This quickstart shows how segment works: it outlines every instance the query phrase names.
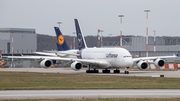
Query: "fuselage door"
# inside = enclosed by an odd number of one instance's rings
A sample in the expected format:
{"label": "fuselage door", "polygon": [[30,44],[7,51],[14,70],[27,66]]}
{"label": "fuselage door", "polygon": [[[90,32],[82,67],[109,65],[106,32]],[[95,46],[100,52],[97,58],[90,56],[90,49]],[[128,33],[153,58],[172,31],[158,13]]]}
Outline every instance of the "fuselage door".
{"label": "fuselage door", "polygon": [[118,57],[120,58],[119,59],[118,58],[119,62],[124,62],[124,56],[122,55]]}

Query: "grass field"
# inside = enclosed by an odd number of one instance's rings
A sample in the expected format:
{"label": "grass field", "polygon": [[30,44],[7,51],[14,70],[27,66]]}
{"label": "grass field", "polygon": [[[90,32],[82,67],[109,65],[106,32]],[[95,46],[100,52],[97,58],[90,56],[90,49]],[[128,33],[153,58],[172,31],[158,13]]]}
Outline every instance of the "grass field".
{"label": "grass field", "polygon": [[180,99],[176,98],[172,99],[171,97],[171,99],[157,98],[121,98],[117,99],[42,99],[36,100],[38,99],[30,100],[32,99],[22,100],[1,100],[4,101],[179,101]]}
{"label": "grass field", "polygon": [[143,77],[125,76],[105,75],[101,75],[73,74],[64,74],[46,73],[45,77],[43,73],[33,73],[25,72],[21,73],[11,72],[0,72],[0,90],[7,90],[20,89],[18,90],[25,89],[131,89],[146,88],[144,89],[153,88],[159,89],[164,88],[180,88],[180,78],[159,78]]}

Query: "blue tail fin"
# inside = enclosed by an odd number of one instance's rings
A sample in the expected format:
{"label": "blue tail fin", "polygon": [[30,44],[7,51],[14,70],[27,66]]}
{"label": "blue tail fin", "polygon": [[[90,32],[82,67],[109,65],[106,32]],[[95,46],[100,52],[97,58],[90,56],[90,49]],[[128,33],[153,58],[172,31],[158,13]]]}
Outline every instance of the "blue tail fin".
{"label": "blue tail fin", "polygon": [[58,27],[54,27],[56,34],[58,43],[56,43],[57,45],[58,51],[63,51],[70,50],[70,49],[63,36],[61,32]]}
{"label": "blue tail fin", "polygon": [[84,49],[82,48],[87,48],[83,34],[82,35],[81,30],[77,19],[73,19],[75,20],[75,25],[76,29],[77,37],[79,48],[79,50]]}
{"label": "blue tail fin", "polygon": [[58,43],[56,43],[58,51],[64,51],[64,49],[61,44],[60,46]]}

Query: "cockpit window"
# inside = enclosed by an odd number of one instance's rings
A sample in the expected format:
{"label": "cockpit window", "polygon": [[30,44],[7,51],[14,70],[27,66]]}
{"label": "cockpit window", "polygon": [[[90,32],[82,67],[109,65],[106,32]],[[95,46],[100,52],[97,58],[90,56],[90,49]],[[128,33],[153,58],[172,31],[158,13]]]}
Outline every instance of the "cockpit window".
{"label": "cockpit window", "polygon": [[133,56],[123,56],[123,58],[126,58],[131,57]]}

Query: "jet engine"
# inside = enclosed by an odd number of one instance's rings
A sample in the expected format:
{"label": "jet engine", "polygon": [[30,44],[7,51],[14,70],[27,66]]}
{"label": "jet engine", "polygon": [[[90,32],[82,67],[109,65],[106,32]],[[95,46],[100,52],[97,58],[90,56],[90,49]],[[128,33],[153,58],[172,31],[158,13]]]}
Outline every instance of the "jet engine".
{"label": "jet engine", "polygon": [[44,68],[50,68],[53,63],[51,60],[48,60],[46,59],[40,62],[40,66]]}
{"label": "jet engine", "polygon": [[147,62],[143,61],[139,61],[137,64],[137,68],[141,70],[144,70],[148,68],[148,66]]}
{"label": "jet engine", "polygon": [[154,61],[154,65],[157,67],[163,67],[165,65],[165,61],[161,59],[157,59]]}
{"label": "jet engine", "polygon": [[76,61],[72,63],[71,66],[72,69],[77,71],[81,69],[83,66],[80,62]]}

